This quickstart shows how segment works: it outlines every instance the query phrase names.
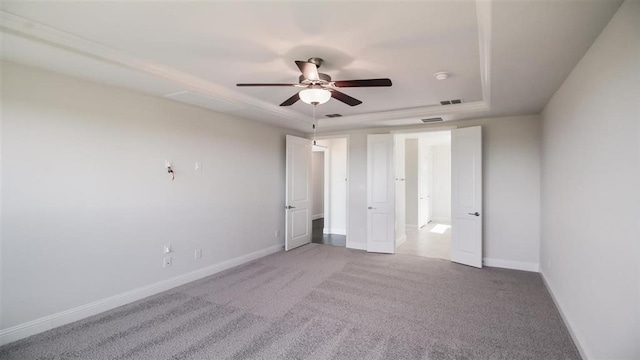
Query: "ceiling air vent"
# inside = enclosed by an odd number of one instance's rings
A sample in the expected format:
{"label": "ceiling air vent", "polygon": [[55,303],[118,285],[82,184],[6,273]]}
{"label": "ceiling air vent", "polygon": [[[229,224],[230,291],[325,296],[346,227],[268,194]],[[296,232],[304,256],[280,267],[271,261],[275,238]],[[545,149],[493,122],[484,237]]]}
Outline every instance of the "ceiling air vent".
{"label": "ceiling air vent", "polygon": [[424,123],[441,122],[444,121],[441,117],[438,117],[434,118],[428,118],[422,119],[420,120]]}
{"label": "ceiling air vent", "polygon": [[440,101],[441,106],[442,105],[460,104],[463,102],[462,99],[452,99],[454,100],[450,100]]}
{"label": "ceiling air vent", "polygon": [[329,118],[343,117],[342,116],[341,114],[340,114],[326,114],[325,116]]}

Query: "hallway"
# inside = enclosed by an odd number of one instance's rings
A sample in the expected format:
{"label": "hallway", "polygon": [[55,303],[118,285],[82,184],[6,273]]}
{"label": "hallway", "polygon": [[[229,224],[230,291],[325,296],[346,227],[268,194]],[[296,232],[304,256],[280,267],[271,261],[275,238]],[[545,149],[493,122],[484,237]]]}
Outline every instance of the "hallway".
{"label": "hallway", "polygon": [[328,234],[323,234],[324,223],[324,219],[320,218],[312,221],[312,243],[330,245],[344,247],[346,246],[346,235]]}
{"label": "hallway", "polygon": [[437,258],[450,260],[450,251],[451,229],[450,224],[446,223],[431,222],[420,229],[406,229],[407,240],[400,245],[396,247],[396,253],[414,255],[424,257]]}

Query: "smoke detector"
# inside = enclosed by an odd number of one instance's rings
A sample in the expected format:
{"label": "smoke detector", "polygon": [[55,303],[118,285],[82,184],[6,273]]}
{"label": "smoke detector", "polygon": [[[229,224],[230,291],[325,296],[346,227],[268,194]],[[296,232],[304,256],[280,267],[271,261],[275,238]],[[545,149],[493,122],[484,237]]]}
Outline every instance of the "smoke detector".
{"label": "smoke detector", "polygon": [[438,80],[444,80],[448,78],[450,73],[442,71],[434,74],[434,77]]}

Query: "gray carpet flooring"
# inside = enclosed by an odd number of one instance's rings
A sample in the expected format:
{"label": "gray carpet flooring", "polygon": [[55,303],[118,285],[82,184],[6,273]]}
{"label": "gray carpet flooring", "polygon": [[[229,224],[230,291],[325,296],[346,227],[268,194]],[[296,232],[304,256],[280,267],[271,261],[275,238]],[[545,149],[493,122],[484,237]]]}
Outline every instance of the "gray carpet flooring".
{"label": "gray carpet flooring", "polygon": [[539,275],[534,273],[493,268],[476,269],[441,260],[405,255],[382,255],[317,244],[310,244],[289,252],[273,254],[253,262],[71,324],[0,347],[0,359],[355,359],[580,359],[576,349]]}

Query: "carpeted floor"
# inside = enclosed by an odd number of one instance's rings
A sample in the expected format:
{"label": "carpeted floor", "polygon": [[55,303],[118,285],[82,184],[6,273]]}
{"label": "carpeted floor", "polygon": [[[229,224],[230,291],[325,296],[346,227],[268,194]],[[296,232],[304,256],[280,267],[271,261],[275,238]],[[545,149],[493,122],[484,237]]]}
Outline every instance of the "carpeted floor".
{"label": "carpeted floor", "polygon": [[580,359],[539,274],[494,268],[476,269],[441,260],[405,255],[381,255],[324,245],[310,244],[286,253],[278,253],[157,295],[5,346],[0,349],[0,359],[361,359]]}

